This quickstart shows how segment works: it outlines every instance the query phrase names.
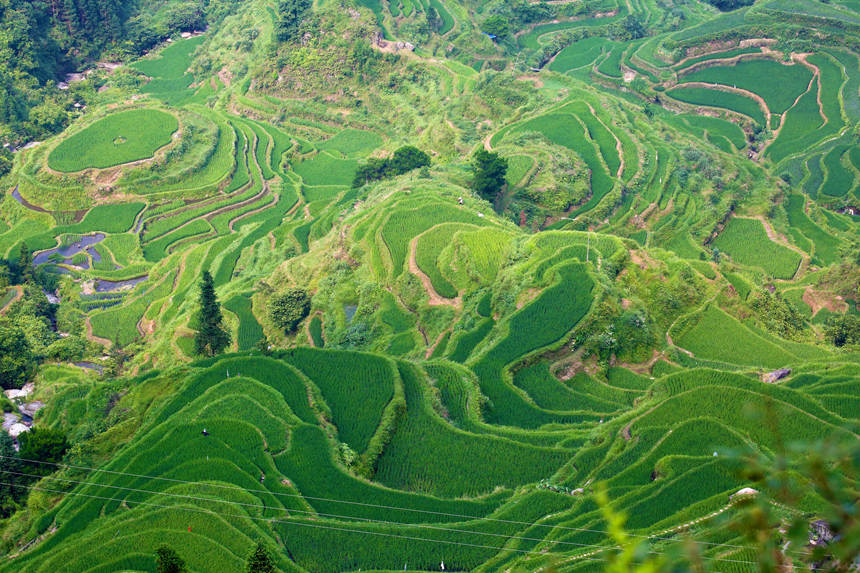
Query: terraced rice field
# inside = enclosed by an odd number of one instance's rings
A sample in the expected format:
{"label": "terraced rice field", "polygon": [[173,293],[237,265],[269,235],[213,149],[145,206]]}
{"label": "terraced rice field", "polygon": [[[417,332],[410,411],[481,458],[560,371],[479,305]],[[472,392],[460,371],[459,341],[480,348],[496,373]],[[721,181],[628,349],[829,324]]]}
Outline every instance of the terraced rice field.
{"label": "terraced rice field", "polygon": [[74,172],[92,168],[106,168],[152,157],[157,150],[171,142],[173,133],[178,129],[179,125],[175,115],[156,109],[137,109],[112,113],[62,141],[49,155],[48,164],[52,169],[63,172]]}
{"label": "terraced rice field", "polygon": [[767,59],[743,60],[732,66],[715,66],[696,70],[684,75],[681,80],[684,83],[698,82],[719,85],[746,90],[762,97],[772,113],[782,114],[792,106],[796,99],[806,91],[813,76],[811,69],[799,64],[788,65]]}
{"label": "terraced rice field", "polygon": [[722,232],[713,242],[712,246],[717,248],[731,256],[733,260],[741,264],[761,268],[776,278],[787,279],[793,277],[801,261],[801,255],[784,246],[770,240],[761,221],[754,219],[747,219],[735,217],[731,219]]}

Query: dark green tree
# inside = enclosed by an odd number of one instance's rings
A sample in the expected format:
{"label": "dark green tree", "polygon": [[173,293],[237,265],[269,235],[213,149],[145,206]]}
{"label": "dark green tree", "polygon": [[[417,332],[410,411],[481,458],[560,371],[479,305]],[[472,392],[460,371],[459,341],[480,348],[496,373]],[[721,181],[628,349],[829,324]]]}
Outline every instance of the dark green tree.
{"label": "dark green tree", "polygon": [[161,545],[156,551],[156,569],[157,573],[184,573],[188,570],[185,563],[175,550],[165,545]]}
{"label": "dark green tree", "polygon": [[274,324],[288,333],[295,331],[298,325],[309,313],[311,305],[310,295],[305,290],[296,288],[275,296],[270,303],[270,315]]}
{"label": "dark green tree", "polygon": [[246,562],[246,573],[274,573],[276,570],[272,559],[268,551],[262,542],[258,542],[257,546],[249,556]]}
{"label": "dark green tree", "polygon": [[848,314],[832,317],[828,322],[825,331],[825,336],[834,346],[841,347],[848,345],[860,345],[860,318],[854,315]]}
{"label": "dark green tree", "polygon": [[507,18],[499,14],[494,14],[485,20],[481,26],[481,30],[486,33],[501,38],[507,36],[510,32],[510,24]]}
{"label": "dark green tree", "polygon": [[22,473],[21,468],[22,464],[18,458],[18,452],[16,452],[14,439],[7,432],[0,432],[0,471],[5,477],[0,485],[0,517],[9,517],[17,508],[16,500],[26,496],[29,490],[25,488],[15,486],[26,479],[16,474]]}
{"label": "dark green tree", "polygon": [[439,32],[442,27],[443,22],[437,10],[431,4],[427,8],[425,14],[426,20],[428,27],[431,31],[435,33]]}
{"label": "dark green tree", "polygon": [[508,166],[508,161],[497,153],[488,151],[484,149],[480,149],[472,156],[472,169],[474,176],[472,183],[472,188],[476,191],[484,198],[492,202],[497,195],[504,187],[506,183],[506,177]]}
{"label": "dark green tree", "polygon": [[416,147],[408,145],[396,150],[391,158],[370,158],[367,162],[358,167],[352,184],[355,189],[373,181],[404,174],[415,169],[429,166],[431,161],[429,155]]}
{"label": "dark green tree", "polygon": [[208,271],[204,271],[200,285],[200,295],[199,300],[200,312],[199,327],[194,339],[195,345],[195,354],[213,356],[223,351],[230,343],[230,335],[223,326],[223,319],[220,307],[215,294],[213,279]]}
{"label": "dark green tree", "polygon": [[19,278],[19,282],[24,283],[30,282],[33,278],[33,260],[32,255],[26,243],[22,241],[19,252],[19,257],[17,263],[17,273]]}
{"label": "dark green tree", "polygon": [[404,174],[412,170],[431,165],[431,160],[429,155],[416,147],[408,145],[399,148],[394,153],[389,163],[391,168],[396,175]]}
{"label": "dark green tree", "polygon": [[292,40],[298,35],[298,30],[305,13],[309,8],[311,3],[310,0],[280,0],[278,7],[278,19],[276,23],[275,31],[278,41],[285,42]]}
{"label": "dark green tree", "polygon": [[36,361],[29,342],[23,329],[7,319],[1,319],[0,324],[0,386],[5,389],[19,388],[24,385],[35,372],[36,366]]}
{"label": "dark green tree", "polygon": [[19,436],[20,449],[19,453],[21,460],[33,460],[46,463],[42,464],[26,464],[26,471],[37,476],[48,475],[57,469],[53,464],[60,463],[69,447],[65,434],[60,430],[35,427]]}

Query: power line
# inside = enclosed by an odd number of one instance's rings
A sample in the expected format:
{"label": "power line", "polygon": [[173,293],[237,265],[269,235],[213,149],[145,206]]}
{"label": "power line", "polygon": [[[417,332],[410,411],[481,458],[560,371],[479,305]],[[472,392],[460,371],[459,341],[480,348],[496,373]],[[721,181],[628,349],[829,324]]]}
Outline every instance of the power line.
{"label": "power line", "polygon": [[[592,529],[497,518],[474,516],[466,514],[462,514],[363,502],[280,492],[275,492],[263,489],[249,489],[230,485],[199,482],[159,476],[155,476],[80,466],[36,460],[32,460],[0,455],[0,459],[8,459],[85,471],[105,473],[113,475],[165,481],[173,483],[213,487],[229,490],[272,495],[309,500],[344,504],[356,506],[459,518],[472,521],[487,521],[533,527],[541,527],[559,530],[602,534],[609,536],[608,531]],[[684,540],[673,537],[628,533],[630,537],[661,541],[679,542]],[[746,549],[746,546],[703,541],[689,540],[689,542],[705,545],[738,549]]]}
{"label": "power line", "polygon": [[[138,501],[131,501],[121,498],[114,498],[85,494],[77,492],[70,492],[7,482],[0,482],[0,485],[6,485],[12,487],[17,487],[57,494],[70,495],[115,502],[119,501],[129,504],[134,504],[171,510],[178,510],[193,513],[201,513],[212,516],[231,518],[244,518],[271,523],[277,523],[307,527],[356,533],[426,542],[437,543],[479,548],[491,549],[495,551],[511,551],[528,554],[541,555],[546,555],[546,552],[503,547],[504,546],[491,546],[453,541],[432,539],[398,534],[379,532],[295,521],[283,519],[257,517],[245,514],[223,514],[199,509],[195,509],[184,506],[171,506]],[[603,559],[598,559],[583,557],[583,559],[594,561],[603,561]],[[614,548],[607,547],[603,550],[609,550]]]}
{"label": "power line", "polygon": [[[497,533],[457,529],[417,523],[407,523],[377,519],[319,512],[281,507],[273,507],[257,504],[227,500],[215,497],[203,497],[119,486],[72,480],[50,476],[44,476],[45,479],[95,487],[101,487],[137,493],[142,493],[194,501],[213,502],[252,508],[304,514],[310,516],[322,516],[336,519],[360,521],[370,523],[427,529],[447,532],[489,536],[528,541],[555,543],[565,545],[571,545],[584,548],[595,548],[606,549],[611,548],[604,545],[588,544],[566,541],[527,537]],[[4,473],[32,477],[32,474],[2,470],[0,472]],[[132,500],[128,503],[137,503]],[[126,497],[121,499],[128,501]]]}
{"label": "power line", "polygon": [[[140,501],[134,501],[126,498],[108,497],[46,488],[6,482],[0,482],[0,485],[5,485],[64,495],[72,495],[86,498],[117,502],[122,502],[127,505],[139,505],[172,510],[178,510],[220,517],[246,518],[267,523],[275,523],[379,536],[434,543],[439,543],[476,548],[492,549],[498,552],[506,551],[545,556],[547,552],[513,548],[504,546],[492,546],[458,541],[434,539],[393,533],[388,533],[330,525],[314,524],[281,518],[256,517],[248,514],[223,514],[201,509],[196,509],[185,506],[173,506]],[[255,508],[261,508],[257,505],[210,498],[198,498],[161,492],[149,492],[158,495],[164,495],[188,500],[213,501],[236,505],[248,505]],[[570,542],[509,536],[501,534],[489,534],[513,540],[532,540],[555,544],[570,544]],[[703,560],[756,565],[753,561],[731,559],[719,557],[708,557],[700,556]],[[584,545],[587,547],[596,547],[600,553],[621,548],[617,546]],[[604,561],[604,559],[575,555],[571,558],[592,561]],[[378,523],[392,525],[415,526],[411,524],[373,520]],[[130,489],[137,492],[148,491],[114,486],[118,489]],[[429,527],[442,531],[457,531],[444,528]],[[463,531],[458,531],[463,533],[477,534],[482,532]],[[650,551],[648,553],[658,555],[663,552]]]}
{"label": "power line", "polygon": [[[479,535],[504,538],[510,540],[516,540],[574,546],[578,548],[596,548],[602,551],[618,547],[542,538],[537,538],[497,533],[467,530],[416,523],[407,523],[346,515],[277,507],[226,500],[216,497],[200,497],[184,494],[179,494],[113,485],[81,481],[45,475],[45,479],[87,486],[100,487],[136,493],[143,493],[187,500],[221,503],[231,505],[246,507],[269,509],[276,511],[281,511],[320,516],[336,519],[360,521],[370,523],[432,530],[470,535]],[[706,560],[730,561],[749,564],[755,564],[749,561],[730,560],[701,556]],[[719,547],[726,547],[745,550],[744,546],[725,544],[713,544]],[[191,486],[201,486],[216,485],[201,482],[183,482]],[[2,472],[22,476],[31,476],[31,474],[6,470]],[[266,490],[256,490],[263,493],[273,493]],[[656,551],[648,551],[655,555],[661,553]],[[238,488],[245,492],[254,491]]]}

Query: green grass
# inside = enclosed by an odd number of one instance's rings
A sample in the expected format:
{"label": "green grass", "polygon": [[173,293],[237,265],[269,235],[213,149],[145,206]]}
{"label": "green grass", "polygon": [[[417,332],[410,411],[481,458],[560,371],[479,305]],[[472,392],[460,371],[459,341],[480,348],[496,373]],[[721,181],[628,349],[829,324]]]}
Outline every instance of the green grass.
{"label": "green grass", "polygon": [[713,241],[712,246],[729,255],[737,262],[741,264],[761,268],[771,275],[776,278],[788,279],[794,276],[801,261],[801,255],[770,240],[761,221],[753,219],[735,218],[730,219],[723,232]]}
{"label": "green grass", "polygon": [[170,143],[173,133],[178,129],[179,124],[175,116],[169,113],[154,109],[139,109],[112,113],[62,141],[48,156],[48,164],[51,169],[62,172],[75,172],[90,168],[106,168],[152,157],[158,149]]}

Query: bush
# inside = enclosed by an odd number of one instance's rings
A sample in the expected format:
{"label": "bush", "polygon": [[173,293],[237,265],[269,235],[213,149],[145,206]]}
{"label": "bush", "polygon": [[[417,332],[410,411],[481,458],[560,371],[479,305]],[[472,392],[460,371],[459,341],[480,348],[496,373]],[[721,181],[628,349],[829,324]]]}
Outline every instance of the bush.
{"label": "bush", "polygon": [[61,461],[69,446],[65,434],[59,430],[35,427],[28,432],[24,433],[19,437],[20,449],[20,457],[24,460],[31,460],[45,463],[43,464],[33,464],[30,469],[33,474],[46,475],[57,469],[53,465]]}
{"label": "bush", "polygon": [[827,338],[837,347],[860,344],[860,318],[854,315],[847,314],[840,316],[831,318],[828,322],[825,333]]}
{"label": "bush", "polygon": [[18,388],[25,384],[35,371],[36,363],[31,346],[23,330],[6,319],[0,323],[0,386],[6,389],[13,388]]}
{"label": "bush", "polygon": [[391,159],[373,158],[369,159],[365,164],[359,166],[356,171],[352,186],[356,188],[373,181],[379,180],[404,174],[415,169],[426,167],[430,166],[430,156],[414,146],[403,146],[395,151]]}
{"label": "bush", "polygon": [[311,304],[310,295],[304,289],[292,289],[282,294],[277,295],[273,298],[270,304],[270,315],[274,324],[288,333],[294,332],[301,321],[309,314]]}

